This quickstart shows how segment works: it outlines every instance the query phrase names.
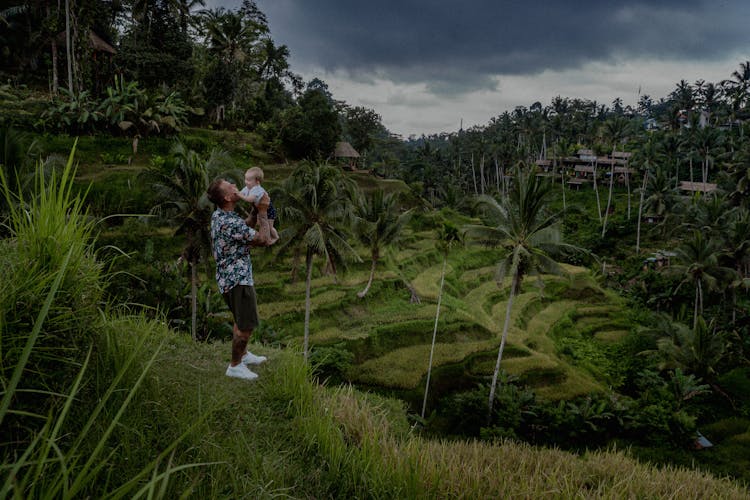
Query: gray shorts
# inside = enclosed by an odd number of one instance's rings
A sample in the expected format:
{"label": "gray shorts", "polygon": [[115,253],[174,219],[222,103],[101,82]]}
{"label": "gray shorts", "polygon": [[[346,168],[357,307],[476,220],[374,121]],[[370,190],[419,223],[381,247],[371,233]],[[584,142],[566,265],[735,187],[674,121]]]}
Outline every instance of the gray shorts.
{"label": "gray shorts", "polygon": [[233,315],[235,323],[240,331],[247,331],[255,329],[259,323],[257,308],[256,294],[253,286],[242,285],[238,285],[223,294],[224,299]]}

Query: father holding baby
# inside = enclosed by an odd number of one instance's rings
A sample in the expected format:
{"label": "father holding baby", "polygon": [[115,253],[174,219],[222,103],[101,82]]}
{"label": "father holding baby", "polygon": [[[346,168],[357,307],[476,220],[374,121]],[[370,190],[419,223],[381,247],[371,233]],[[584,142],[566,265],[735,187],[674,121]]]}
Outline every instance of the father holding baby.
{"label": "father holding baby", "polygon": [[216,261],[216,277],[219,289],[232,313],[234,319],[231,362],[226,371],[226,376],[249,380],[257,379],[257,375],[247,368],[246,364],[259,364],[266,361],[266,357],[254,355],[246,349],[251,333],[258,325],[259,321],[250,254],[249,250],[251,246],[269,246],[275,241],[271,239],[267,211],[271,200],[265,192],[256,205],[258,210],[257,219],[259,226],[257,231],[246,223],[234,210],[238,202],[242,199],[236,185],[223,179],[215,179],[207,189],[208,198],[217,206],[211,217],[211,235],[213,255]]}

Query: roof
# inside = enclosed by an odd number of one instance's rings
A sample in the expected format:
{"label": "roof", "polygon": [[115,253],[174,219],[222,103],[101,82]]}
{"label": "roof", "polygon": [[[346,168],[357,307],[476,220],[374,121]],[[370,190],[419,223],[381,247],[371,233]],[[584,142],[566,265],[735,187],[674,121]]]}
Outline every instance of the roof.
{"label": "roof", "polygon": [[89,32],[89,36],[92,48],[98,51],[107,52],[111,54],[116,54],[116,50],[112,46],[106,42],[93,31],[91,29]]}
{"label": "roof", "polygon": [[341,158],[357,158],[361,155],[352,147],[350,143],[346,142],[337,142],[335,148],[334,157]]}
{"label": "roof", "polygon": [[635,174],[635,170],[630,168],[618,166],[614,166],[614,172],[615,174],[626,173],[631,174]]}
{"label": "roof", "polygon": [[715,191],[717,188],[717,184],[713,183],[694,182],[684,181],[680,181],[679,188],[681,190],[694,192],[698,191],[706,193]]}
{"label": "roof", "polygon": [[[112,54],[116,54],[117,50],[105,41],[98,35],[92,30],[89,30],[89,36],[90,46],[96,51],[102,52],[106,52]],[[65,45],[66,41],[65,32],[59,33],[56,38],[59,43]]]}

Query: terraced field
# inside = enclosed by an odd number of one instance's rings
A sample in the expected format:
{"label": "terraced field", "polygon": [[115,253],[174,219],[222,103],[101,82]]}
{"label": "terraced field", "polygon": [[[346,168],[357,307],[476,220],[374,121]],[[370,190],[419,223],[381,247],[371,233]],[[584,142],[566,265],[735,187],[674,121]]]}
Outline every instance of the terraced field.
{"label": "terraced field", "polygon": [[[367,268],[364,264],[339,277],[319,276],[313,280],[313,308],[311,322],[311,346],[333,346],[353,353],[353,363],[344,376],[352,383],[395,393],[415,402],[421,397],[426,376],[442,267],[442,261],[429,234],[416,234],[409,247],[397,252],[376,278],[371,292],[364,300],[355,296],[368,279]],[[620,299],[604,292],[585,268],[564,265],[564,276],[544,276],[541,294],[534,277],[529,278],[513,302],[508,340],[501,368],[534,389],[539,397],[557,400],[605,389],[609,382],[605,374],[589,369],[585,357],[590,351],[598,356],[625,338],[631,328]],[[499,286],[494,279],[495,267],[479,257],[473,258],[468,248],[449,258],[434,357],[435,398],[452,390],[472,387],[489,379],[497,356],[508,298],[509,279]],[[261,315],[291,342],[301,342],[304,307],[304,282],[283,285],[282,301],[261,300]],[[410,303],[405,281],[409,283],[422,301],[417,304]],[[467,268],[466,261],[484,264]]]}

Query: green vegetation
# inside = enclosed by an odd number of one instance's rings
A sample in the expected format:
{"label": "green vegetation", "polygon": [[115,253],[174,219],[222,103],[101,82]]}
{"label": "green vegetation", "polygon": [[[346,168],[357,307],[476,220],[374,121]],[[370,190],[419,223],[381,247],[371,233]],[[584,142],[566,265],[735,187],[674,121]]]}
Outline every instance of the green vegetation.
{"label": "green vegetation", "polygon": [[[92,338],[92,348],[74,365],[75,356],[57,359],[59,364],[80,369],[58,381],[62,384],[50,401],[46,415],[33,417],[38,430],[30,435],[16,434],[12,450],[4,447],[2,494],[15,497],[54,496],[170,497],[183,494],[214,498],[234,496],[239,492],[256,497],[282,494],[313,497],[393,496],[397,497],[446,496],[462,493],[473,497],[496,496],[521,491],[534,496],[551,491],[570,497],[584,487],[597,494],[666,495],[677,481],[697,498],[709,494],[741,499],[747,492],[728,481],[669,467],[658,471],[637,463],[620,453],[596,452],[577,458],[560,451],[542,451],[510,442],[496,443],[429,441],[411,435],[401,406],[392,400],[355,392],[351,387],[327,388],[313,383],[309,366],[294,349],[259,348],[272,358],[257,385],[229,380],[221,375],[226,343],[195,343],[186,336],[177,336],[158,321],[107,310],[79,327]],[[89,224],[81,215],[80,199],[70,194],[71,167],[70,161],[61,179],[37,185],[41,194],[28,222],[11,213],[13,235],[4,242],[18,245],[44,235],[28,229],[45,227],[42,222],[57,215],[61,206],[70,207],[55,229],[60,245],[37,247],[37,254],[3,252],[3,257],[23,260],[17,268],[4,264],[3,269],[25,270],[30,262],[59,262],[40,275],[11,274],[8,283],[47,290],[43,304],[29,304],[31,331],[3,394],[0,423],[8,425],[7,419],[31,421],[29,413],[19,413],[17,399],[29,391],[28,361],[45,355],[44,344],[55,331],[54,315],[86,314],[84,309],[70,307],[64,290],[101,280],[97,268],[84,269],[74,263],[95,258],[85,252],[90,242]],[[19,323],[3,322],[3,341],[14,338]],[[731,435],[741,422],[726,423],[724,435]],[[3,318],[14,308],[3,303]],[[498,473],[513,468],[514,474]]]}
{"label": "green vegetation", "polygon": [[[390,136],[376,112],[337,101],[322,80],[303,81],[288,68],[289,49],[274,44],[265,15],[249,0],[235,10],[211,9],[199,15],[183,2],[79,2],[72,7],[34,2],[2,11],[1,36],[19,50],[1,52],[2,67],[15,69],[9,84],[0,86],[0,268],[1,496],[28,497],[438,497],[748,497],[750,435],[750,240],[750,144],[748,138],[750,62],[716,85],[681,83],[659,103],[645,98],[636,110],[559,97],[546,106],[519,107],[471,130],[403,140]],[[217,174],[236,182],[250,164],[262,165],[278,212],[279,244],[252,253],[262,323],[255,331],[253,349],[270,357],[255,384],[225,378],[232,318],[216,288],[206,232],[210,208],[203,191]],[[63,93],[52,60],[36,60],[31,39],[53,52],[67,8],[84,35],[94,26],[118,48],[119,79],[97,71],[89,45],[78,39],[67,63],[76,74]],[[338,140],[349,140],[362,154],[355,166],[327,160]],[[697,450],[699,432],[715,446]]]}

